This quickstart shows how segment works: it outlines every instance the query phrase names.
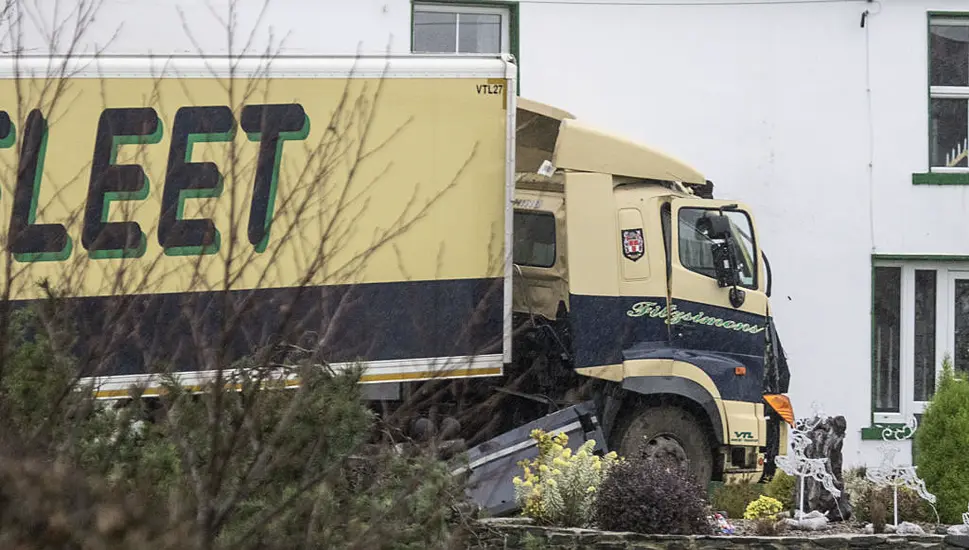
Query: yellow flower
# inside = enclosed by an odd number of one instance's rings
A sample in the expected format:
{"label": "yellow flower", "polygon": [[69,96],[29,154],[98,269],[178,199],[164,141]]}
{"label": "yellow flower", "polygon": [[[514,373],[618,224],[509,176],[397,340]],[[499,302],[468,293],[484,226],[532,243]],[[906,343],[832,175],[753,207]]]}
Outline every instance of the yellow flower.
{"label": "yellow flower", "polygon": [[773,518],[777,514],[782,511],[783,505],[780,501],[762,494],[758,499],[748,504],[744,514],[744,519],[748,520]]}
{"label": "yellow flower", "polygon": [[[603,466],[610,467],[613,461],[623,461],[614,451],[602,458],[594,454],[595,440],[585,441],[575,449],[568,448],[569,437],[564,433],[550,433],[537,429],[530,432],[539,454],[535,459],[519,461],[518,465],[523,469],[525,475],[513,478],[516,489],[516,497],[522,508],[523,515],[545,523],[554,523],[560,520],[564,504],[565,510],[575,507],[588,508],[602,476]],[[560,480],[570,489],[560,493],[557,489]],[[587,514],[589,510],[583,510],[582,514]]]}

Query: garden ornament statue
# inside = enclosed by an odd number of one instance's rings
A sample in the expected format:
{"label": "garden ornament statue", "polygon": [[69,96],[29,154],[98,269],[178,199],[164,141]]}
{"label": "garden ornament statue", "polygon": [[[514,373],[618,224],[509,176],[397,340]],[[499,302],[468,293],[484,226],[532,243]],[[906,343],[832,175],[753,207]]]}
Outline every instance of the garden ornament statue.
{"label": "garden ornament statue", "polygon": [[[888,426],[882,432],[882,444],[879,449],[883,456],[882,461],[878,466],[867,469],[866,478],[878,487],[891,487],[893,491],[894,527],[898,528],[898,487],[905,487],[914,491],[931,505],[938,519],[938,513],[934,505],[937,497],[927,491],[924,481],[916,475],[916,465],[906,466],[895,465],[895,456],[899,449],[888,441],[899,442],[910,440],[917,429],[917,419],[913,416],[905,425],[895,428]],[[968,515],[963,515],[964,522]]]}
{"label": "garden ornament statue", "polygon": [[832,482],[838,490],[837,494],[827,490],[822,483],[810,478],[805,479],[806,506],[809,511],[818,511],[832,521],[846,521],[851,519],[853,512],[849,494],[847,493],[843,473],[843,448],[847,425],[845,417],[840,415],[828,417],[816,410],[819,420],[811,430],[806,433],[811,442],[805,450],[805,456],[809,458],[827,458],[826,468],[833,478]]}
{"label": "garden ornament statue", "polygon": [[825,417],[818,405],[814,404],[815,415],[810,418],[798,419],[791,431],[792,452],[788,455],[777,456],[774,461],[780,469],[788,474],[799,478],[798,504],[797,519],[805,517],[805,479],[812,479],[822,484],[823,488],[836,497],[840,496],[841,492],[836,486],[834,477],[828,469],[828,457],[814,458],[807,456],[807,449],[813,443],[808,434],[824,421]]}

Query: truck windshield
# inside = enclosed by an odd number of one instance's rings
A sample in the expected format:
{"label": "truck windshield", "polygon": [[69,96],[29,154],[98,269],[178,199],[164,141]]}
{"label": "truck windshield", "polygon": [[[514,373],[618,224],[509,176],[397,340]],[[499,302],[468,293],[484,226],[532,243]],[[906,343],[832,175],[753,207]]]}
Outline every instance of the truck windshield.
{"label": "truck windshield", "polygon": [[525,211],[515,210],[514,215],[514,244],[513,259],[514,263],[519,265],[546,268],[552,267],[555,263],[556,251],[555,217],[551,212]]}
{"label": "truck windshield", "polygon": [[[702,217],[716,210],[695,208],[681,208],[679,212],[678,233],[679,258],[682,265],[690,270],[712,278],[716,277],[712,249],[713,240],[697,227],[697,221]],[[742,286],[756,289],[756,266],[751,224],[746,214],[741,211],[728,211],[724,213],[731,222],[731,232],[740,256],[738,257]]]}

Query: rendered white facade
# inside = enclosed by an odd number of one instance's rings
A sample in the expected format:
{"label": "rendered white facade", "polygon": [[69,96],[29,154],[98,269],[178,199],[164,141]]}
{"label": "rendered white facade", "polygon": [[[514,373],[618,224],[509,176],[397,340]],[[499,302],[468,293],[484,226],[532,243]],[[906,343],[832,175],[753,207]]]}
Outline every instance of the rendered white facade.
{"label": "rendered white facade", "polygon": [[[885,255],[902,267],[897,380],[884,391],[897,393],[898,411],[874,414],[876,421],[899,422],[922,409],[913,396],[916,325],[914,321],[915,269],[903,256],[921,256],[921,268],[937,269],[935,364],[957,344],[952,335],[960,315],[953,304],[960,269],[968,269],[969,248],[969,185],[913,185],[913,175],[929,172],[928,12],[969,10],[966,0],[802,0],[699,0],[559,1],[531,0],[503,4],[515,13],[515,31],[503,26],[502,47],[518,44],[522,96],[559,106],[594,124],[656,146],[698,167],[715,183],[717,198],[735,198],[752,205],[773,273],[773,308],[793,372],[791,392],[797,414],[809,414],[811,402],[819,401],[827,413],[846,415],[845,466],[878,461],[877,442],[862,440],[861,430],[872,422],[872,255]],[[288,53],[343,54],[411,51],[412,7],[410,0],[275,0],[260,17],[261,2],[239,2],[237,52],[258,21],[253,51],[264,51],[270,35]],[[132,54],[223,53],[229,50],[226,32],[208,6],[225,16],[227,2],[106,0],[81,49],[89,54],[96,43],[107,53]],[[34,36],[27,46],[44,49],[43,41]],[[104,40],[120,26],[119,34],[105,47]],[[908,446],[897,458],[909,460]]]}

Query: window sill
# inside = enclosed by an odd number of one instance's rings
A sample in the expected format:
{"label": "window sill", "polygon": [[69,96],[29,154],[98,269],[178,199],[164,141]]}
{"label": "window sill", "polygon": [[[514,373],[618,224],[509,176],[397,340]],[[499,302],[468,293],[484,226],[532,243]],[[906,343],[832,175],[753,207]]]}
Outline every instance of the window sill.
{"label": "window sill", "polygon": [[906,425],[902,423],[881,423],[877,424],[874,424],[870,426],[861,428],[861,439],[864,441],[879,441],[883,439],[883,433],[886,428],[897,429],[902,428]]}
{"label": "window sill", "polygon": [[912,174],[912,185],[969,185],[969,172],[931,173],[918,173]]}

